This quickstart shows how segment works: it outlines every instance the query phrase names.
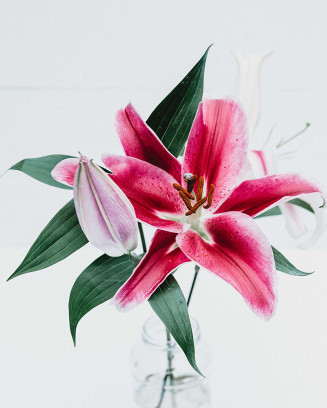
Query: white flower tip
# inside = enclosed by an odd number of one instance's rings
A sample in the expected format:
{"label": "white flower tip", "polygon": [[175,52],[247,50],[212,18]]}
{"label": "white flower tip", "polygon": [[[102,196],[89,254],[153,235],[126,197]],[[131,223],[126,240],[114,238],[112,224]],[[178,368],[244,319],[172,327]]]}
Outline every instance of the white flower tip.
{"label": "white flower tip", "polygon": [[138,305],[140,303],[135,302],[123,303],[123,301],[122,300],[118,300],[115,296],[110,302],[110,305],[114,305],[118,312],[125,313],[129,311]]}

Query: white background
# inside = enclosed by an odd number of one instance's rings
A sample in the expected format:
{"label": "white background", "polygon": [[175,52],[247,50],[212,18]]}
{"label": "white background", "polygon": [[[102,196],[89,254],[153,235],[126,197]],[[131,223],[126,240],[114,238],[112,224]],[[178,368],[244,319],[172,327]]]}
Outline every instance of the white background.
{"label": "white background", "polygon": [[[55,153],[76,155],[78,150],[99,161],[102,152],[122,152],[113,124],[115,111],[131,100],[144,119],[197,61],[209,44],[215,43],[208,56],[204,96],[217,98],[234,95],[237,70],[231,52],[274,53],[264,64],[262,78],[263,111],[252,147],[259,147],[275,123],[274,140],[294,134],[309,121],[313,126],[288,149],[299,149],[292,160],[280,163],[281,169],[306,173],[326,190],[327,110],[327,76],[326,72],[327,6],[325,1],[258,0],[218,1],[27,1],[0,0],[0,174],[20,159]],[[52,188],[37,182],[18,172],[8,172],[0,180],[1,211],[0,216],[1,281],[0,290],[0,406],[16,408],[57,407],[132,407],[126,354],[137,337],[143,320],[151,312],[146,305],[124,316],[104,305],[86,316],[80,324],[77,350],[73,349],[68,330],[67,303],[70,289],[78,274],[99,254],[92,249],[83,250],[48,270],[27,275],[9,283],[5,282],[45,224],[71,198],[71,192]],[[215,373],[215,407],[303,408],[307,407],[322,408],[327,405],[325,382],[327,374],[327,325],[326,232],[307,253],[296,252],[294,243],[287,234],[282,219],[261,221],[261,225],[273,244],[290,256],[297,266],[317,272],[309,278],[294,278],[279,274],[279,304],[276,315],[268,325],[252,315],[240,297],[228,285],[203,272],[191,312],[199,319],[206,337],[216,350],[218,364]],[[190,271],[184,271],[180,279],[187,289]]]}

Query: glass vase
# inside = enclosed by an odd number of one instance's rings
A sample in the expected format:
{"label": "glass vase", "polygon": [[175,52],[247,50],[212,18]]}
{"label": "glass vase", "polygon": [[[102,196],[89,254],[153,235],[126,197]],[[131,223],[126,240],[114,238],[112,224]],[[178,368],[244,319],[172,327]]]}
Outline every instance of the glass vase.
{"label": "glass vase", "polygon": [[131,352],[132,370],[135,385],[134,390],[134,399],[138,407],[147,408],[204,408],[209,407],[210,401],[209,385],[207,379],[212,354],[208,345],[201,337],[199,325],[195,319],[191,319],[195,345],[197,365],[206,377],[200,376],[190,365],[181,349],[176,343],[160,320],[155,316],[147,319],[143,326],[141,339],[136,344]]}

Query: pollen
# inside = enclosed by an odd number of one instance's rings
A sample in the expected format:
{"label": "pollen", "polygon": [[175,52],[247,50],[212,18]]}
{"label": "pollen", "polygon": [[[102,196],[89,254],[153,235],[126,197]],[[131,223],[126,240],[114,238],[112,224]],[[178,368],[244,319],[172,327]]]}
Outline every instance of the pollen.
{"label": "pollen", "polygon": [[196,191],[196,201],[194,205],[192,205],[191,200],[195,200],[195,198],[192,194],[193,188],[197,180],[197,176],[190,173],[185,173],[183,177],[187,185],[187,189],[184,188],[177,183],[173,183],[173,187],[178,191],[180,197],[183,201],[188,210],[185,214],[187,216],[194,214],[201,206],[207,202],[208,203],[202,207],[207,209],[212,205],[213,195],[215,188],[213,184],[211,184],[210,190],[207,196],[203,197],[202,198],[204,186],[204,177],[199,177],[197,186]]}
{"label": "pollen", "polygon": [[207,200],[207,197],[205,197],[203,198],[198,201],[197,202],[185,215],[188,216],[195,213],[197,209],[201,207]]}
{"label": "pollen", "polygon": [[208,194],[208,200],[207,204],[202,208],[208,209],[211,206],[213,197],[213,195],[215,187],[212,183],[211,186],[210,190]]}
{"label": "pollen", "polygon": [[189,197],[185,195],[183,191],[179,191],[179,194],[188,209],[191,210],[192,206]]}
{"label": "pollen", "polygon": [[197,190],[196,199],[197,197],[197,202],[201,200],[203,192],[204,182],[204,178],[202,177],[200,177],[198,181]]}
{"label": "pollen", "polygon": [[181,192],[187,197],[190,199],[194,200],[194,196],[189,192],[186,190],[181,186],[176,183],[173,183],[173,187],[180,192]]}

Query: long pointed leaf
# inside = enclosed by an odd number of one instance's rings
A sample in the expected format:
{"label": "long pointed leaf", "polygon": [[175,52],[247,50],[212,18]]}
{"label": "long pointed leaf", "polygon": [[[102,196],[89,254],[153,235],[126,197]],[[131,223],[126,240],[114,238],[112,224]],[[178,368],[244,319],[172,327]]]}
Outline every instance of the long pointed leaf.
{"label": "long pointed leaf", "polygon": [[82,317],[95,307],[112,298],[120,287],[122,286],[131,275],[133,271],[133,266],[128,255],[124,255],[120,257],[110,257],[107,255],[102,255],[86,268],[79,276],[75,282],[70,293],[69,307],[70,330],[75,346],[76,344],[76,332],[77,326]]}
{"label": "long pointed leaf", "polygon": [[311,274],[314,272],[304,272],[298,269],[293,265],[290,262],[282,253],[272,246],[276,269],[287,274],[295,276],[306,276]]}
{"label": "long pointed leaf", "polygon": [[23,261],[8,280],[23,274],[46,268],[64,259],[80,248],[85,245],[88,241],[79,224],[75,209],[73,200],[71,200],[53,217],[38,237],[30,249]]}
{"label": "long pointed leaf", "polygon": [[288,202],[288,203],[296,205],[312,213],[314,213],[314,211],[311,205],[303,200],[299,199],[300,198],[296,198],[289,201]]}
{"label": "long pointed leaf", "polygon": [[74,156],[55,154],[36,158],[31,158],[25,159],[19,162],[12,166],[9,170],[17,170],[22,172],[37,180],[49,185],[63,189],[72,189],[72,187],[63,184],[58,182],[51,177],[51,172],[56,165],[61,161],[67,158],[70,158]]}
{"label": "long pointed leaf", "polygon": [[281,215],[282,213],[279,207],[277,206],[276,206],[259,215],[253,218],[261,218],[269,216],[272,216]]}
{"label": "long pointed leaf", "polygon": [[209,47],[203,56],[193,68],[156,108],[148,118],[147,123],[162,141],[166,148],[175,156],[179,156],[187,140],[198,106],[201,101],[203,94],[204,70]]}
{"label": "long pointed leaf", "polygon": [[[288,203],[291,204],[298,206],[312,213],[314,213],[314,211],[310,204],[298,198],[294,198],[296,199],[289,200]],[[276,206],[265,212],[255,217],[255,218],[259,218],[269,216],[281,215],[283,213],[282,212],[278,206]]]}
{"label": "long pointed leaf", "polygon": [[152,308],[165,325],[181,348],[193,368],[201,375],[202,375],[196,364],[193,334],[185,298],[176,280],[173,275],[169,275],[165,281],[159,286],[149,299],[149,302]]}

